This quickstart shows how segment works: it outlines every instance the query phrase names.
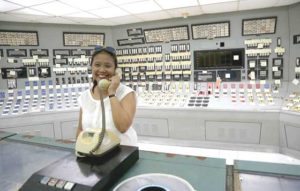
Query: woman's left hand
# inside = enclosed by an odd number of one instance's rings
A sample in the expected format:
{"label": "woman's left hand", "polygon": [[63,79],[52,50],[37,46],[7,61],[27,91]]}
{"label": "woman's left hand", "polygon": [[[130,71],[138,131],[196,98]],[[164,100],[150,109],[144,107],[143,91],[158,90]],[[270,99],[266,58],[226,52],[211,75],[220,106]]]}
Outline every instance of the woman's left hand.
{"label": "woman's left hand", "polygon": [[115,75],[110,78],[111,82],[111,83],[108,89],[108,95],[110,95],[115,94],[118,87],[120,83],[120,79],[119,75],[115,74],[117,75]]}

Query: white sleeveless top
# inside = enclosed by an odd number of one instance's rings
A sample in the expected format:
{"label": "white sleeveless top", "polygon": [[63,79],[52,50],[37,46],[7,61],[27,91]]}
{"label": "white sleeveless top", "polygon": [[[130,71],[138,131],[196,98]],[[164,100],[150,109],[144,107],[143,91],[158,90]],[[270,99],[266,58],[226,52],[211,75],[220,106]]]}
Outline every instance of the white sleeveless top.
{"label": "white sleeveless top", "polygon": [[[91,90],[87,89],[79,96],[78,101],[79,104],[82,110],[82,127],[83,129],[90,128],[98,128],[102,126],[102,116],[101,105],[100,100],[96,100],[92,97]],[[121,143],[120,144],[124,145],[128,145],[137,146],[137,135],[135,131],[132,126],[124,133],[122,133],[116,128],[114,123],[113,120],[110,101],[109,97],[107,97],[103,99],[105,110],[106,125],[106,129],[109,129],[114,133],[121,139]],[[116,96],[118,100],[122,100],[125,96],[131,92],[135,92],[131,88],[122,84],[120,84],[116,91]]]}

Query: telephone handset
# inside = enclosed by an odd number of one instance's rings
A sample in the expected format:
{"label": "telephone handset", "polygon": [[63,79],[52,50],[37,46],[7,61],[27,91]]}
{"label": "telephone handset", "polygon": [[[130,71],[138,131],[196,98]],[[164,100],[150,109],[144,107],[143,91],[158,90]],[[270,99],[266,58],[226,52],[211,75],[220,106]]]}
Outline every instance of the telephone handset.
{"label": "telephone handset", "polygon": [[[100,100],[101,104],[102,120],[102,127],[100,128],[92,128],[81,131],[77,139],[75,148],[75,152],[78,157],[95,156],[99,157],[118,146],[120,143],[120,138],[116,135],[110,130],[106,128],[105,114],[105,110],[103,100],[103,91],[105,91],[109,86],[111,82],[107,79],[103,79],[98,82],[98,87],[100,90]],[[115,74],[119,75],[119,72]]]}
{"label": "telephone handset", "polygon": [[[109,86],[111,83],[112,82],[106,79],[101,79],[103,80],[99,80],[98,83],[97,83],[100,90],[107,90]],[[121,79],[122,74],[121,76],[121,70],[118,68],[117,70],[116,68],[115,75],[118,75]]]}

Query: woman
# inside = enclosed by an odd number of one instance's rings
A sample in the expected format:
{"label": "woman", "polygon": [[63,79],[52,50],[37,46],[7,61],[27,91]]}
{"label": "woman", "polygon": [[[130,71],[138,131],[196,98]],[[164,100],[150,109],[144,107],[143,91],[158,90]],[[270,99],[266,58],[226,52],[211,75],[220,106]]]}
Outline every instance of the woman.
{"label": "woman", "polygon": [[107,79],[111,82],[107,90],[104,90],[103,95],[103,99],[105,108],[106,120],[106,128],[115,133],[121,140],[121,145],[130,145],[137,146],[137,136],[135,130],[131,127],[136,110],[136,96],[134,91],[130,88],[120,83],[120,76],[116,73],[117,65],[117,59],[115,51],[112,47],[103,47],[99,46],[96,47],[91,59],[92,77],[94,84],[92,88],[83,92],[78,99],[78,102],[80,106],[80,112],[79,123],[76,136],[77,138],[81,131],[87,128],[100,128],[102,123],[100,99],[100,91],[97,85],[97,82],[102,79]]}

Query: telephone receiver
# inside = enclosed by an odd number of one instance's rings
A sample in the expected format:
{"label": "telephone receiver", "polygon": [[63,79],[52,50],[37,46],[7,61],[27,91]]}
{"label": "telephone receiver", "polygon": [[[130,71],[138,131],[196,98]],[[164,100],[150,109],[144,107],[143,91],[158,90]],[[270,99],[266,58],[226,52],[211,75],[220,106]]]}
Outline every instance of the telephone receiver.
{"label": "telephone receiver", "polygon": [[102,80],[99,80],[97,84],[98,84],[99,89],[103,91],[103,90],[107,90],[111,83],[109,80],[105,79],[100,79]]}
{"label": "telephone receiver", "polygon": [[[120,145],[120,138],[116,135],[110,130],[106,129],[105,110],[103,100],[103,91],[105,91],[109,86],[111,82],[107,79],[103,79],[98,81],[98,86],[100,90],[100,98],[102,118],[102,127],[100,128],[91,128],[81,131],[77,139],[75,147],[75,154],[79,157],[100,157],[104,155],[115,148]],[[117,71],[115,75],[120,75]]]}
{"label": "telephone receiver", "polygon": [[[111,83],[112,82],[106,79],[102,79],[97,82],[99,83],[97,83],[100,90],[107,90],[109,86]],[[117,70],[116,68],[115,75],[118,75],[120,78],[121,80],[121,71],[119,68]]]}

